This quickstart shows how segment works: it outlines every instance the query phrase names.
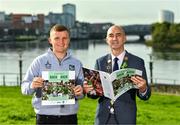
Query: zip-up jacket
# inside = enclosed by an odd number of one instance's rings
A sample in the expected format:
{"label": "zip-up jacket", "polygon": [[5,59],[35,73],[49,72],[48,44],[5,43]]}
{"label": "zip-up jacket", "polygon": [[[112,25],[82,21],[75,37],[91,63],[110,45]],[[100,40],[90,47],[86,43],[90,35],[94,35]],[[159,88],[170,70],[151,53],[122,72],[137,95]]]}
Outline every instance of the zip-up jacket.
{"label": "zip-up jacket", "polygon": [[83,96],[77,97],[76,98],[75,104],[69,105],[64,105],[62,106],[58,105],[41,105],[41,97],[38,96],[38,93],[42,94],[41,93],[41,89],[32,89],[32,81],[34,77],[42,77],[42,71],[68,71],[70,70],[75,71],[75,84],[78,85],[83,85],[83,81],[84,79],[82,69],[82,63],[78,60],[73,57],[72,56],[68,50],[67,54],[60,62],[57,58],[50,48],[49,48],[47,52],[42,55],[41,55],[34,59],[32,63],[28,69],[21,85],[21,90],[23,94],[30,95],[34,94],[33,98],[32,99],[32,104],[34,108],[36,114],[47,115],[68,115],[77,114],[78,108],[79,108],[77,99],[80,98],[84,97]]}

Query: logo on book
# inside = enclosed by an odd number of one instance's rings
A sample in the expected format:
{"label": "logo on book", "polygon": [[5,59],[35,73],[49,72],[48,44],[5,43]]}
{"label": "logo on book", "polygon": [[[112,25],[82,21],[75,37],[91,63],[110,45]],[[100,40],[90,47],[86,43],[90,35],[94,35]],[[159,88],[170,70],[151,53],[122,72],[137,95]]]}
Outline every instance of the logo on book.
{"label": "logo on book", "polygon": [[46,69],[51,69],[51,65],[48,60],[47,63],[45,65]]}

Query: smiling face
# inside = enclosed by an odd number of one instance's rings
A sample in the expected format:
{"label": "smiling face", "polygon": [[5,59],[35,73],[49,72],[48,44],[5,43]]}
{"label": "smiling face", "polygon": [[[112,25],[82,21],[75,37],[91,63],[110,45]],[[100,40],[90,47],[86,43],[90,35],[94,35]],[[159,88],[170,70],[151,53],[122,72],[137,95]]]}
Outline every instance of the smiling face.
{"label": "smiling face", "polygon": [[66,53],[67,49],[68,49],[70,40],[69,35],[70,34],[66,31],[52,31],[50,34],[49,42],[52,46],[54,54],[55,53]]}
{"label": "smiling face", "polygon": [[121,52],[124,51],[124,44],[126,40],[126,37],[123,29],[119,26],[113,25],[115,26],[110,27],[107,32],[106,41],[107,43],[110,47],[112,51],[117,51]]}
{"label": "smiling face", "polygon": [[69,30],[65,27],[61,25],[56,25],[53,27],[52,28],[50,32],[49,42],[52,46],[53,51],[55,54],[56,55],[62,54],[66,54],[67,51],[69,46],[70,40],[70,35]]}

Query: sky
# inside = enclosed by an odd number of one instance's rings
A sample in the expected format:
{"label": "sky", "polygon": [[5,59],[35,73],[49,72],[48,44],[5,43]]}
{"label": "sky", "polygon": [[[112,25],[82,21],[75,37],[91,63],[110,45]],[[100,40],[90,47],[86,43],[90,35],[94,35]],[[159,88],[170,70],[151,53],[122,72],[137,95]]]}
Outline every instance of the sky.
{"label": "sky", "polygon": [[58,13],[62,13],[62,5],[67,3],[71,3],[76,5],[76,20],[83,22],[96,23],[110,22],[116,24],[120,25],[137,24],[150,24],[156,22],[158,22],[158,13],[162,10],[169,10],[173,12],[174,12],[175,17],[175,21],[176,23],[180,23],[180,0],[0,0],[0,11],[5,11],[6,14],[15,13],[20,13],[37,14],[42,13],[46,15],[50,12]]}

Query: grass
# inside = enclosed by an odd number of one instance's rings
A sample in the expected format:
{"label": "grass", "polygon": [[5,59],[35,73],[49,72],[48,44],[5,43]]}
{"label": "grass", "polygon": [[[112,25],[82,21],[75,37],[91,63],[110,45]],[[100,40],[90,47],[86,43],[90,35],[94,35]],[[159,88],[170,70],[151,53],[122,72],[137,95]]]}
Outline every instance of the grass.
{"label": "grass", "polygon": [[[180,125],[180,96],[176,95],[167,95],[159,93],[153,93],[149,101],[142,101],[137,98],[137,105],[138,109],[137,118],[137,124],[146,125]],[[1,85],[0,90],[0,125],[7,125],[14,124],[19,125],[23,124],[24,125],[28,125],[35,124],[35,114],[32,107],[31,102],[31,100],[32,96],[26,96],[22,95],[19,87],[2,87]],[[84,99],[79,101],[80,103],[80,108],[78,114],[78,121],[80,125],[92,125],[94,122],[95,113],[97,104],[97,100],[94,100],[86,98]]]}
{"label": "grass", "polygon": [[137,105],[138,110],[137,119],[137,123],[141,124],[152,125],[180,125],[180,96],[174,95],[166,95],[158,93],[155,93],[154,95],[153,93],[149,101],[147,101],[143,102],[143,101],[138,99],[137,101],[138,107]]}
{"label": "grass", "polygon": [[31,105],[31,96],[24,96],[22,95],[19,87],[0,87],[0,123],[1,125],[16,124],[35,124],[35,115],[33,109]]}

